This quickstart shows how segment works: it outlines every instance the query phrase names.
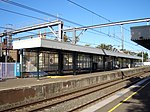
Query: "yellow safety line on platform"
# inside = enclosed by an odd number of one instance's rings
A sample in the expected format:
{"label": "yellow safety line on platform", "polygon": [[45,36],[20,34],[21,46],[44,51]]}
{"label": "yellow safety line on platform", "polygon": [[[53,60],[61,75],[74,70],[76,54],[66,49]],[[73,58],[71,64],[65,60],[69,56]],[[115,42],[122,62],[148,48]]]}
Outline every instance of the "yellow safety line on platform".
{"label": "yellow safety line on platform", "polygon": [[74,75],[71,75],[67,76],[46,76],[49,78],[61,78],[72,77]]}
{"label": "yellow safety line on platform", "polygon": [[116,109],[125,102],[129,99],[136,94],[146,86],[150,83],[149,81],[148,83],[147,83],[135,92],[133,93],[128,97],[122,101],[114,107],[107,112],[111,112],[115,110]]}

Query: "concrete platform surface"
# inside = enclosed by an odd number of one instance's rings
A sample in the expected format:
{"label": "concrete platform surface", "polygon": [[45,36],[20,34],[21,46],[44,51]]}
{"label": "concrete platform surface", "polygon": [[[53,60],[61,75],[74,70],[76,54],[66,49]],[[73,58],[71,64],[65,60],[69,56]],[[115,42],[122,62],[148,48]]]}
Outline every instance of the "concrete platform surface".
{"label": "concrete platform surface", "polygon": [[42,76],[39,80],[36,78],[23,78],[13,79],[9,79],[1,81],[0,82],[0,91],[3,90],[7,89],[18,88],[32,86],[37,85],[50,83],[54,83],[64,81],[77,79],[89,77],[97,75],[103,75],[113,73],[119,71],[130,70],[128,69],[122,69],[118,70],[108,71],[103,72],[99,72],[91,73],[76,75],[58,76],[50,76],[42,78]]}
{"label": "concrete platform surface", "polygon": [[[149,91],[150,87],[150,77],[146,78],[141,81],[124,90],[119,92],[112,96],[94,105],[81,111],[82,112],[150,112],[150,109],[146,103],[148,103],[148,99],[150,99]],[[138,88],[136,87],[140,88],[140,89],[134,90],[137,92],[132,92],[134,88]],[[143,84],[146,82],[148,82],[147,85],[143,86]]]}

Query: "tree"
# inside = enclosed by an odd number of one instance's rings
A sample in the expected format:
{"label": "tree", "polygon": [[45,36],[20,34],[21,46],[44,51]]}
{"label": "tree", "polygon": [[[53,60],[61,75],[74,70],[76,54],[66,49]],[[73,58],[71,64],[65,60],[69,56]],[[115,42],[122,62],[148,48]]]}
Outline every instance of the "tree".
{"label": "tree", "polygon": [[121,49],[122,52],[126,54],[130,54],[130,51],[125,49]]}
{"label": "tree", "polygon": [[[144,62],[147,61],[148,57],[148,53],[146,52],[145,54],[143,51],[143,60]],[[141,52],[136,55],[142,57],[142,52]]]}
{"label": "tree", "polygon": [[68,38],[65,31],[64,34],[64,38],[63,36],[64,42],[67,42],[68,40]]}
{"label": "tree", "polygon": [[85,44],[85,46],[91,46],[91,44]]}
{"label": "tree", "polygon": [[113,50],[113,46],[111,45],[101,44],[95,47],[97,48],[109,50]]}

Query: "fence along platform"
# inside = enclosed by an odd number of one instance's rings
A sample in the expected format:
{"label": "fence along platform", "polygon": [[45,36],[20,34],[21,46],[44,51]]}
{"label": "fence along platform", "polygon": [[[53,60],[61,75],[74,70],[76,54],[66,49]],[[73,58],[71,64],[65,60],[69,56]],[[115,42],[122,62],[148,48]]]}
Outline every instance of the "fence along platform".
{"label": "fence along platform", "polygon": [[16,64],[17,63],[0,63],[0,79],[3,80],[1,79],[15,78],[16,76],[15,68]]}

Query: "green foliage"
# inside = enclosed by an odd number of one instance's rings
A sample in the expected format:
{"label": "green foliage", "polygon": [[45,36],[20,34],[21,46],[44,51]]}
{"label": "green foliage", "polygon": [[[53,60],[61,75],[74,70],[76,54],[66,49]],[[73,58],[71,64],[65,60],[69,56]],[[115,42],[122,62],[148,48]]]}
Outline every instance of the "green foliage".
{"label": "green foliage", "polygon": [[[144,62],[147,61],[148,57],[148,53],[146,52],[144,53],[143,51],[143,60]],[[142,52],[141,52],[136,55],[142,57]]]}
{"label": "green foliage", "polygon": [[91,44],[85,44],[85,46],[91,46]]}
{"label": "green foliage", "polygon": [[63,36],[64,42],[67,42],[68,40],[68,38],[65,32],[64,34],[64,38]]}
{"label": "green foliage", "polygon": [[113,46],[111,45],[102,44],[95,47],[97,48],[109,50],[113,50]]}

